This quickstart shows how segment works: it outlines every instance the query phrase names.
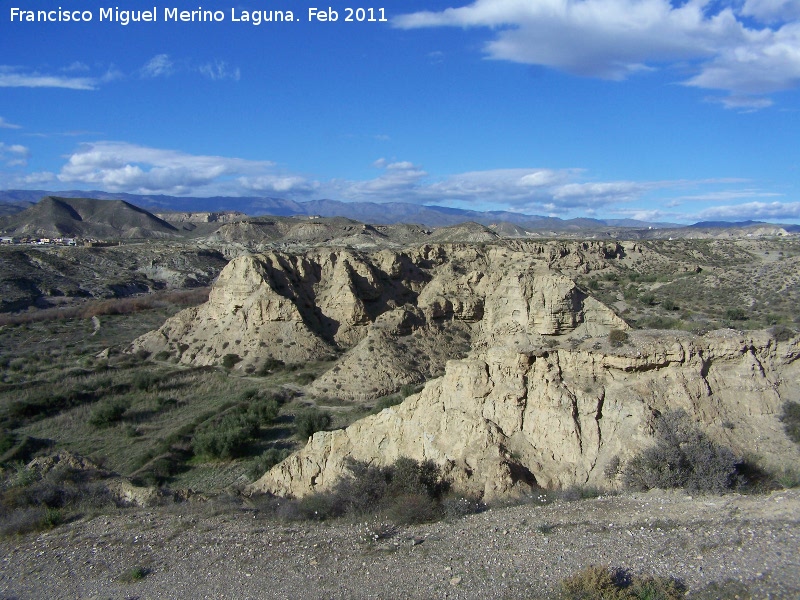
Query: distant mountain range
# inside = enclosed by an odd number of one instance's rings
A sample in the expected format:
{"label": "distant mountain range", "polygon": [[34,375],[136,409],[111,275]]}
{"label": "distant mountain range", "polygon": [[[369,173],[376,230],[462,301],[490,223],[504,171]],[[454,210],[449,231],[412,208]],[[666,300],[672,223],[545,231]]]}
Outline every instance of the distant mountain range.
{"label": "distant mountain range", "polygon": [[681,226],[675,224],[624,219],[594,219],[584,218],[566,219],[504,211],[477,211],[446,207],[399,202],[380,203],[368,202],[345,202],[325,199],[300,202],[280,198],[266,197],[210,197],[202,198],[155,195],[115,194],[99,191],[67,191],[51,192],[39,190],[10,190],[0,192],[0,206],[10,210],[0,210],[0,215],[25,209],[46,196],[56,196],[62,198],[90,198],[108,200],[121,200],[153,212],[177,211],[182,212],[205,212],[236,211],[252,216],[258,215],[344,217],[366,223],[386,225],[401,223],[411,223],[434,227],[449,226],[470,221],[489,226],[501,223],[509,223],[531,229],[555,231],[573,231],[612,227],[661,228]]}
{"label": "distant mountain range", "polygon": [[[671,223],[622,219],[560,218],[503,211],[475,211],[448,207],[398,202],[381,203],[365,202],[345,202],[325,199],[300,202],[274,197],[180,197],[161,195],[142,195],[96,191],[78,191],[8,190],[0,192],[0,230],[6,234],[23,235],[53,235],[52,231],[63,231],[62,235],[74,235],[86,237],[169,237],[183,233],[174,226],[177,221],[185,221],[187,217],[171,219],[169,213],[236,212],[246,215],[343,217],[374,225],[417,224],[427,227],[446,227],[471,222],[490,227],[501,235],[524,236],[526,231],[567,235],[590,232],[618,235],[621,230],[638,230],[635,237],[663,237],[667,231],[684,230],[683,236],[695,236],[709,230],[726,230],[731,234],[760,227],[763,235],[780,235],[780,231],[800,233],[799,225],[777,225],[756,221],[707,221],[688,226]],[[102,203],[94,207],[72,201],[79,199],[114,200],[113,204]]]}

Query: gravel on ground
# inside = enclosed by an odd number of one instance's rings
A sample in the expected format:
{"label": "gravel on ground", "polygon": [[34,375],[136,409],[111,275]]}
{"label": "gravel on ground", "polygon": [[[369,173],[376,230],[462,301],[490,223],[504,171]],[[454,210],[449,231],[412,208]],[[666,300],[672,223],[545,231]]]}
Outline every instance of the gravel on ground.
{"label": "gravel on ground", "polygon": [[70,522],[48,532],[0,540],[0,599],[122,598],[133,600],[171,598],[212,599],[321,598],[549,598],[559,589],[559,581],[591,564],[628,569],[630,573],[678,578],[688,589],[689,598],[800,598],[800,490],[791,490],[762,495],[688,496],[685,492],[655,492],[499,508],[453,521],[400,527],[379,521],[313,523],[275,520],[252,510],[216,510],[191,503],[151,509],[131,509]]}

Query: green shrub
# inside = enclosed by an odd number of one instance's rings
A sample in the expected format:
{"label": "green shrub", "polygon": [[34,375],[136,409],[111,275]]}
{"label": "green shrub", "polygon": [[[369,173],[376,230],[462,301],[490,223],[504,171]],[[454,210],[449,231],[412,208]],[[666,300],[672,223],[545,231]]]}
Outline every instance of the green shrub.
{"label": "green shrub", "polygon": [[121,582],[130,583],[143,580],[150,572],[149,569],[140,566],[136,566],[124,572],[120,577]]}
{"label": "green shrub", "polygon": [[132,387],[137,390],[144,391],[148,390],[154,386],[158,382],[158,378],[154,375],[152,373],[139,371],[135,375],[132,382]]}
{"label": "green shrub", "polygon": [[195,454],[216,459],[231,459],[243,454],[257,432],[257,425],[251,420],[240,414],[230,414],[225,416],[220,420],[196,433],[192,441],[192,447]]}
{"label": "green shrub", "polygon": [[629,300],[630,301],[638,299],[639,292],[638,288],[634,285],[628,285],[623,292],[623,296],[625,300]]}
{"label": "green shrub", "polygon": [[783,411],[780,418],[783,423],[785,432],[790,439],[800,445],[800,403],[786,401],[783,405]]}
{"label": "green shrub", "polygon": [[592,565],[561,581],[560,600],[677,600],[684,597],[686,593],[686,587],[676,579],[660,577],[656,578],[647,576],[639,577],[632,576],[625,570]]}
{"label": "green shrub", "polygon": [[632,458],[623,469],[623,482],[626,487],[637,490],[646,490],[654,488],[684,488],[695,491],[720,493],[735,486],[739,482],[738,471],[742,462],[730,449],[717,445],[692,424],[683,410],[665,412],[655,422],[656,444]]}
{"label": "green shrub", "polygon": [[296,374],[295,380],[298,385],[307,385],[314,381],[316,378],[314,374],[306,372]]}
{"label": "green shrub", "polygon": [[672,298],[666,298],[661,301],[661,307],[666,310],[672,311],[679,310],[679,306]]}
{"label": "green shrub", "polygon": [[610,329],[608,336],[609,344],[613,347],[620,347],[628,341],[628,334],[624,331],[620,329]]}
{"label": "green shrub", "polygon": [[16,436],[12,431],[4,430],[0,432],[0,456],[9,450],[16,444],[17,440]]}
{"label": "green shrub", "polygon": [[227,369],[231,369],[238,363],[243,359],[237,354],[232,353],[228,353],[223,356],[222,361],[222,366]]}
{"label": "green shrub", "polygon": [[280,360],[273,358],[267,358],[261,365],[258,369],[257,375],[262,376],[266,376],[272,373],[273,371],[284,368],[286,366],[284,362]]}
{"label": "green shrub", "polygon": [[400,458],[391,465],[382,467],[351,460],[348,464],[348,475],[342,477],[330,491],[307,496],[292,505],[287,512],[293,518],[323,520],[345,516],[358,517],[380,515],[398,524],[412,524],[438,520],[446,516],[455,517],[474,513],[485,508],[479,501],[462,498],[452,499],[445,496],[448,486],[437,466],[430,461],[420,462],[407,458]]}
{"label": "green shrub", "polygon": [[777,341],[788,341],[792,339],[796,334],[794,330],[784,325],[776,325],[769,330],[773,338]]}
{"label": "green shrub", "polygon": [[648,292],[643,294],[639,297],[639,301],[643,304],[647,306],[651,306],[655,304],[655,294]]}
{"label": "green shrub", "polygon": [[673,318],[660,316],[653,316],[651,317],[645,317],[638,321],[637,326],[643,329],[674,329],[679,328],[681,324],[681,320]]}
{"label": "green shrub", "polygon": [[376,401],[375,405],[371,411],[372,414],[376,414],[387,408],[398,405],[398,404],[402,403],[404,399],[401,394],[391,394],[393,395],[384,396],[380,398]]}
{"label": "green shrub", "polygon": [[274,466],[282,461],[291,454],[291,450],[285,449],[271,448],[263,453],[252,462],[248,469],[248,475],[253,482],[262,476]]}
{"label": "green shrub", "polygon": [[98,405],[91,413],[89,419],[89,423],[95,427],[107,427],[122,420],[122,418],[127,409],[126,405],[121,401],[115,401],[113,402],[104,402]]}
{"label": "green shrub", "polygon": [[315,433],[323,430],[330,426],[332,419],[330,414],[315,408],[309,408],[297,412],[294,420],[294,424],[297,437],[303,440],[307,439]]}
{"label": "green shrub", "polygon": [[725,312],[725,318],[732,321],[743,321],[747,319],[747,315],[743,309],[739,308],[728,308]]}
{"label": "green shrub", "polygon": [[244,455],[258,436],[261,427],[271,424],[278,415],[279,405],[275,397],[261,398],[254,398],[246,391],[242,397],[249,398],[228,409],[225,413],[209,421],[195,431],[192,441],[192,450],[196,455],[216,459],[231,459]]}

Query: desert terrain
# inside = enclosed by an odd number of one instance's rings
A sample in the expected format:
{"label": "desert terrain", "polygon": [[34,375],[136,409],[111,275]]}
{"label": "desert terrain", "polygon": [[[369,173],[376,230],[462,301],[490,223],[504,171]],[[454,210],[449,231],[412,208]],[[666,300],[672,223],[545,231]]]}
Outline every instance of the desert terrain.
{"label": "desert terrain", "polygon": [[[653,577],[690,598],[793,598],[800,593],[797,559],[800,439],[799,240],[790,229],[759,224],[739,228],[701,227],[656,234],[648,228],[585,229],[558,236],[507,223],[447,225],[369,224],[340,217],[151,213],[120,201],[110,210],[97,200],[52,198],[3,218],[1,229],[16,239],[0,248],[0,459],[2,487],[0,592],[6,597],[351,597],[566,597],[564,581],[592,565],[613,568],[621,597],[675,597],[635,595],[637,577]],[[31,243],[44,236],[95,241],[79,244]]]}

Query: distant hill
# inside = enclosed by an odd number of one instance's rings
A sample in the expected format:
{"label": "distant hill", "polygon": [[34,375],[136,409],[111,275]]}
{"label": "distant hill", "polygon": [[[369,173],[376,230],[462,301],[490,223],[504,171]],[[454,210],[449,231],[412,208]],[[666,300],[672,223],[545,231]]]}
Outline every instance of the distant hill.
{"label": "distant hill", "polygon": [[21,190],[0,191],[0,204],[8,202],[35,201],[44,196],[53,195],[64,198],[83,197],[87,198],[123,200],[154,212],[176,211],[185,212],[216,212],[235,211],[250,215],[344,217],[366,223],[385,225],[411,223],[434,227],[452,226],[467,222],[473,222],[488,226],[504,222],[530,229],[564,232],[613,227],[679,227],[675,224],[625,220],[623,225],[619,220],[605,220],[583,218],[565,220],[559,218],[505,211],[475,211],[449,207],[401,202],[376,203],[372,202],[344,202],[336,200],[323,199],[300,202],[275,197],[178,197],[159,195],[112,194],[100,191],[64,191],[56,192]]}
{"label": "distant hill", "polygon": [[[96,191],[72,191],[50,192],[39,190],[0,190],[0,216],[21,213],[44,196],[65,199],[84,198],[121,201],[127,206],[157,213],[177,229],[178,234],[196,236],[209,234],[225,222],[232,222],[255,216],[285,217],[314,216],[351,219],[362,223],[391,226],[401,224],[419,225],[428,228],[450,227],[470,222],[487,227],[501,236],[521,237],[586,236],[597,238],[618,237],[637,239],[672,237],[686,238],[748,235],[764,236],[794,234],[800,233],[800,225],[774,224],[751,220],[735,222],[725,221],[705,221],[690,225],[629,219],[560,218],[505,211],[478,211],[434,205],[423,205],[405,202],[350,202],[322,199],[301,202],[273,197],[180,197],[161,195],[142,195]],[[154,235],[169,234],[170,230],[152,228]],[[150,237],[140,231],[130,237]],[[7,225],[0,222],[0,229],[7,229]],[[143,225],[145,231],[151,228]]]}
{"label": "distant hill", "polygon": [[77,237],[103,239],[134,238],[165,238],[177,236],[178,230],[173,226],[143,209],[121,200],[101,200],[86,198],[66,198],[47,195],[36,204],[18,213],[0,218],[0,231],[7,235],[34,237]]}

